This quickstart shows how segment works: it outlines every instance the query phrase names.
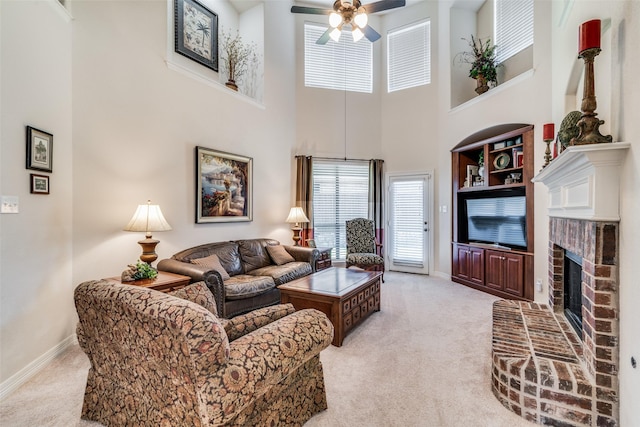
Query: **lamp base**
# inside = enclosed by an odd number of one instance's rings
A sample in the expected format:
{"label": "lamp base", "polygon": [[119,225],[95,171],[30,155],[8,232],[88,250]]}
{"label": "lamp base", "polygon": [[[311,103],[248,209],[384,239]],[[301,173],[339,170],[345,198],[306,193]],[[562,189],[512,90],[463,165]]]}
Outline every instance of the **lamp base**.
{"label": "lamp base", "polygon": [[140,260],[150,265],[158,258],[158,256],[154,249],[159,242],[159,240],[154,239],[150,238],[146,238],[138,242],[142,248],[142,253],[140,257]]}
{"label": "lamp base", "polygon": [[302,228],[298,227],[292,227],[293,235],[294,246],[300,246],[299,242],[301,239],[300,234],[302,230]]}

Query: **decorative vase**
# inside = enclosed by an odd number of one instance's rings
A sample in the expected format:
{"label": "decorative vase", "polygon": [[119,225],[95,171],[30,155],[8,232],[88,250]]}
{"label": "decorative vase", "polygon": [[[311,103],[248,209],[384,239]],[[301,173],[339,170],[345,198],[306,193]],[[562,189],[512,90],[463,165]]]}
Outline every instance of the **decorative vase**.
{"label": "decorative vase", "polygon": [[224,85],[233,90],[238,91],[238,87],[233,79],[229,79]]}
{"label": "decorative vase", "polygon": [[482,75],[478,75],[477,79],[477,88],[475,89],[476,93],[481,94],[482,94],[488,91],[489,89],[486,78]]}

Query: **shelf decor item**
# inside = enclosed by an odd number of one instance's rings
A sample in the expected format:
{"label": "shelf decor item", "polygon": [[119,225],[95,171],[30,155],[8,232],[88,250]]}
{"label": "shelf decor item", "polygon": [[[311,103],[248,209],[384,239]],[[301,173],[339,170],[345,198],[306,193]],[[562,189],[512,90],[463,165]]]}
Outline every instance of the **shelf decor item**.
{"label": "shelf decor item", "polygon": [[471,68],[469,72],[469,76],[477,81],[476,93],[481,94],[486,92],[490,89],[489,82],[493,87],[497,86],[497,68],[502,65],[497,62],[496,55],[496,45],[492,44],[490,38],[483,40],[475,37],[471,34],[471,40],[462,39],[467,41],[472,50],[469,52],[462,52],[457,54],[456,57],[459,62],[471,64]]}
{"label": "shelf decor item", "polygon": [[228,79],[225,85],[233,90],[238,91],[238,87],[247,71],[259,61],[257,54],[257,46],[253,43],[245,43],[237,30],[234,38],[231,34],[226,32],[222,28],[220,45],[222,65],[222,74]]}
{"label": "shelf decor item", "polygon": [[174,29],[175,51],[215,71],[218,71],[218,16],[196,0],[175,0],[174,17]]}
{"label": "shelf decor item", "polygon": [[579,131],[579,135],[571,139],[570,145],[582,145],[600,143],[612,143],[612,135],[603,136],[599,130],[599,126],[604,124],[604,120],[597,119],[595,111],[597,107],[595,92],[594,61],[596,56],[601,52],[600,43],[601,21],[597,19],[581,24],[579,30],[579,53],[578,58],[583,58],[585,65],[585,71],[583,97],[581,106],[582,114],[581,118],[577,124]]}
{"label": "shelf decor item", "polygon": [[504,153],[500,153],[494,160],[494,166],[497,170],[501,170],[506,168],[509,164],[511,160],[509,154],[505,152]]}
{"label": "shelf decor item", "polygon": [[553,142],[554,136],[554,123],[548,123],[543,125],[543,140],[546,145],[543,168],[547,166],[550,162],[552,158],[551,155],[550,144],[552,140]]}

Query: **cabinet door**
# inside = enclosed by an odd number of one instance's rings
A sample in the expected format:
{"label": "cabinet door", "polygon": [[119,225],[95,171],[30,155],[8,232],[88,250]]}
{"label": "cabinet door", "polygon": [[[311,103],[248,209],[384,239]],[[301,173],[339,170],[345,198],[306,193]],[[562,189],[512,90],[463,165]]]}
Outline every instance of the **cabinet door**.
{"label": "cabinet door", "polygon": [[505,273],[504,290],[510,294],[517,296],[524,296],[524,256],[517,254],[503,253]]}
{"label": "cabinet door", "polygon": [[465,280],[470,280],[470,261],[469,263],[470,254],[469,247],[459,245],[455,245],[455,254],[457,259],[454,260],[454,275],[459,278]]}
{"label": "cabinet door", "polygon": [[484,257],[484,250],[482,249],[470,247],[469,260],[470,264],[469,271],[469,280],[474,283],[478,285],[485,285],[484,276],[485,272]]}
{"label": "cabinet door", "polygon": [[496,290],[502,291],[512,295],[520,297],[524,295],[524,258],[522,255],[488,250],[486,253],[486,286]]}
{"label": "cabinet door", "polygon": [[501,252],[486,250],[486,286],[496,290],[504,290],[504,273],[503,262],[504,254]]}

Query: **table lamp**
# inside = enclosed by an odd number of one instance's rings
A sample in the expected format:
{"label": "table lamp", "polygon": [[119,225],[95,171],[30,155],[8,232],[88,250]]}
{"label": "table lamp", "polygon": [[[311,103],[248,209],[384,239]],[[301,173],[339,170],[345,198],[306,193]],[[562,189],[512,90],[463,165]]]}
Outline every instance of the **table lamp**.
{"label": "table lamp", "polygon": [[142,253],[140,260],[150,265],[158,258],[155,248],[159,241],[152,238],[151,232],[160,231],[167,231],[172,229],[164,217],[159,206],[160,205],[152,205],[150,199],[146,205],[139,205],[136,211],[130,221],[124,229],[124,231],[140,232],[144,231],[146,238],[138,242],[142,248]]}
{"label": "table lamp", "polygon": [[294,244],[295,246],[299,246],[301,228],[299,223],[305,223],[309,222],[309,220],[301,207],[292,207],[286,220],[287,223],[293,223],[295,227],[292,227]]}

